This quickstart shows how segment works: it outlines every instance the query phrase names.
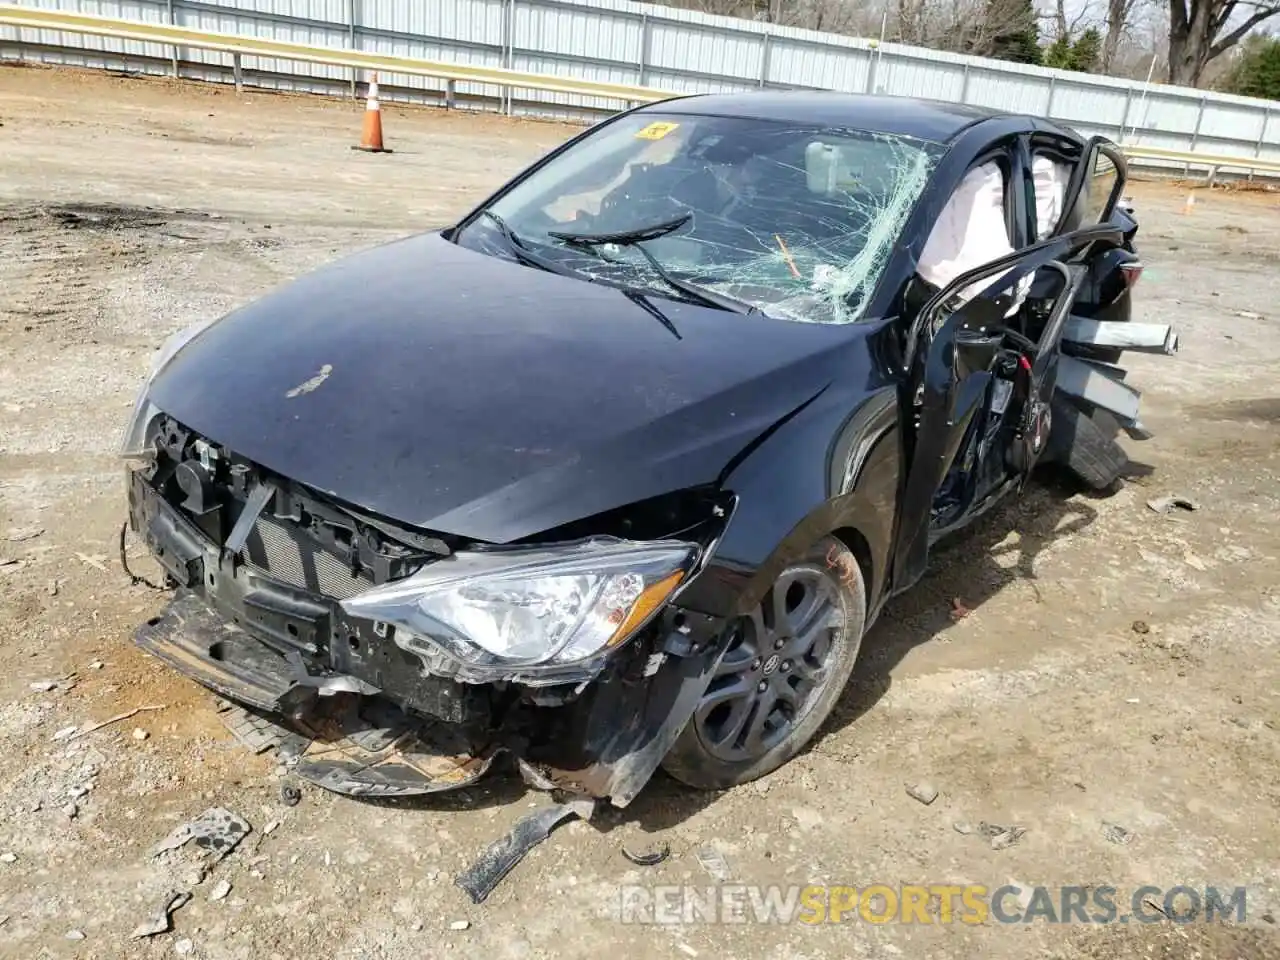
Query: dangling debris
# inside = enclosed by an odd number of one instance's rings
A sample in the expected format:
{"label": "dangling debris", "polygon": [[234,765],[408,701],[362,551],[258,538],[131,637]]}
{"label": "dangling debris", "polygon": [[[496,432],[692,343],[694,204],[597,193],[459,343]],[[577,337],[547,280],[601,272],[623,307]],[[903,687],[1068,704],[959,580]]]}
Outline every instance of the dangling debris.
{"label": "dangling debris", "polygon": [[1175,507],[1189,511],[1196,511],[1199,507],[1198,503],[1188,498],[1176,495],[1170,495],[1156,498],[1147,501],[1148,508],[1163,515],[1169,514]]}
{"label": "dangling debris", "polygon": [[594,811],[595,801],[582,799],[541,809],[519,820],[507,835],[491,844],[471,867],[455,878],[455,883],[469,894],[474,903],[481,903],[530,850],[547,838],[552,830],[562,822],[574,816],[588,821]]}
{"label": "dangling debris", "polygon": [[182,847],[189,841],[194,840],[197,847],[208,854],[212,862],[216,863],[233,850],[252,829],[249,823],[242,817],[224,808],[210,808],[193,820],[174,829],[153,851],[152,856],[157,856],[166,851]]}
{"label": "dangling debris", "polygon": [[174,891],[167,892],[162,899],[156,912],[137,926],[131,934],[131,939],[140,939],[167,932],[172,928],[171,918],[173,913],[187,903],[191,898],[190,894],[184,891]]}
{"label": "dangling debris", "polygon": [[634,853],[628,850],[625,846],[621,848],[622,855],[632,863],[642,866],[654,866],[668,859],[670,855],[670,847],[667,843],[660,848],[654,851],[642,853]]}
{"label": "dangling debris", "polygon": [[714,879],[721,882],[727,882],[732,879],[732,871],[726,859],[721,852],[710,846],[704,846],[697,851],[696,855],[699,865]]}
{"label": "dangling debris", "polygon": [[1120,825],[1109,823],[1103,823],[1103,835],[1110,842],[1120,845],[1127,845],[1132,841],[1133,837],[1132,833]]}
{"label": "dangling debris", "polygon": [[979,822],[978,831],[990,840],[990,845],[993,850],[1000,850],[1012,846],[1026,833],[1026,828],[1015,826],[1005,826],[984,822]]}

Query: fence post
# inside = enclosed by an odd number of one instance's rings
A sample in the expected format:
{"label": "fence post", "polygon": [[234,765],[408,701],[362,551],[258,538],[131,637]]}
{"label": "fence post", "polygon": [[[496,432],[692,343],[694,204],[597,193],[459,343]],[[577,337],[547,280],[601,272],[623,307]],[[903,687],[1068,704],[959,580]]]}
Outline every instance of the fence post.
{"label": "fence post", "polygon": [[[1270,107],[1264,107],[1262,117],[1262,122],[1258,139],[1255,146],[1254,155],[1255,159],[1261,157],[1263,148],[1265,144],[1266,135],[1271,113]],[[1254,172],[1251,168],[1248,175],[1248,180],[1252,183],[1254,176]]]}
{"label": "fence post", "polygon": [[[172,76],[177,80],[179,73],[179,49],[177,44],[171,45],[171,68]],[[175,17],[174,0],[167,0],[166,7],[168,24],[172,26],[176,24]]]}
{"label": "fence post", "polygon": [[1051,76],[1049,80],[1048,92],[1046,105],[1044,111],[1044,115],[1051,119],[1053,115],[1053,107],[1057,82],[1057,76]]}
{"label": "fence post", "polygon": [[639,75],[638,84],[643,87],[647,85],[648,81],[649,63],[651,55],[652,33],[652,26],[649,14],[646,12],[642,14],[641,29],[641,42],[638,69]]}
{"label": "fence post", "polygon": [[1120,126],[1120,133],[1119,142],[1123,143],[1126,138],[1125,130],[1127,128],[1133,96],[1133,88],[1129,87],[1126,91],[1126,98]]}
{"label": "fence post", "polygon": [[966,104],[969,102],[968,98],[970,83],[970,75],[971,71],[970,64],[965,63],[963,67],[962,86],[959,101],[962,104]]}
{"label": "fence post", "polygon": [[771,35],[766,32],[762,36],[760,67],[758,85],[761,89],[767,85],[770,72],[770,67],[772,40]]}
{"label": "fence post", "polygon": [[[1205,113],[1207,97],[1202,97],[1200,101],[1195,124],[1192,134],[1189,150],[1193,152],[1196,150],[1198,138]],[[1190,163],[1184,164],[1184,176],[1189,174]]]}
{"label": "fence post", "polygon": [[449,79],[446,81],[445,94],[445,108],[449,110],[453,109],[455,105],[456,91],[456,83],[454,79]]}
{"label": "fence post", "polygon": [[[514,8],[515,0],[503,0],[502,31],[501,41],[503,50],[503,66],[511,70],[513,60],[512,53],[513,44]],[[502,88],[502,100],[499,110],[509,116],[512,111],[512,89],[508,86]]]}
{"label": "fence post", "polygon": [[871,94],[875,93],[875,85],[877,77],[879,60],[878,47],[868,50],[869,58],[865,89],[865,93]]}
{"label": "fence post", "polygon": [[[347,20],[347,45],[349,49],[355,50],[356,6],[356,0],[347,0],[346,8]],[[350,69],[349,86],[350,96],[354,101],[357,97],[357,87],[358,73],[357,68],[353,67]]]}

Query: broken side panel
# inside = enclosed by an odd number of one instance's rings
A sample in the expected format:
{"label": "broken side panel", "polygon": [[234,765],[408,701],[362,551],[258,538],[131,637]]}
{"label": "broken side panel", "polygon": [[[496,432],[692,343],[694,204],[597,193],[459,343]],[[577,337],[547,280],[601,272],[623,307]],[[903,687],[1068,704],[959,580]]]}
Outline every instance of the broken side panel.
{"label": "broken side panel", "polygon": [[585,690],[582,697],[560,709],[523,753],[525,757],[548,782],[577,794],[610,799],[614,806],[624,807],[635,798],[662,761],[695,711],[731,638],[723,618],[672,609],[665,617],[651,644],[636,647],[629,666],[600,679]]}
{"label": "broken side panel", "polygon": [[1059,367],[1056,387],[1064,394],[1108,411],[1115,415],[1123,425],[1137,425],[1141,393],[1123,381],[1124,371],[1117,368],[1072,357],[1062,357]]}
{"label": "broken side panel", "polygon": [[1063,339],[1070,343],[1168,355],[1177,354],[1180,339],[1169,324],[1105,321],[1095,320],[1073,315],[1067,322],[1063,332]]}

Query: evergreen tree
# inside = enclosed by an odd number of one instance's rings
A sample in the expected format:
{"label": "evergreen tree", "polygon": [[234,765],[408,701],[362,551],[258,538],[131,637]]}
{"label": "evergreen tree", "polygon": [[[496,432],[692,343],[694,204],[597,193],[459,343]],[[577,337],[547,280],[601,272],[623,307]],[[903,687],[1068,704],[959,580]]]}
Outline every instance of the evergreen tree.
{"label": "evergreen tree", "polygon": [[1094,72],[1098,69],[1101,57],[1102,38],[1096,28],[1089,28],[1083,32],[1073,45],[1072,52],[1073,63],[1070,69],[1085,72]]}
{"label": "evergreen tree", "polygon": [[1048,67],[1067,70],[1075,69],[1074,50],[1069,37],[1065,34],[1060,36],[1051,44],[1043,48],[1042,65]]}
{"label": "evergreen tree", "polygon": [[1238,59],[1224,85],[1228,91],[1242,95],[1275,100],[1280,100],[1280,38],[1257,35],[1246,41]]}
{"label": "evergreen tree", "polygon": [[1036,12],[1032,0],[987,0],[986,19],[992,34],[990,57],[1015,62],[1037,64],[1041,62]]}
{"label": "evergreen tree", "polygon": [[1101,36],[1095,28],[1088,28],[1074,42],[1066,35],[1060,36],[1043,50],[1042,65],[1053,68],[1086,72],[1097,72],[1101,57]]}

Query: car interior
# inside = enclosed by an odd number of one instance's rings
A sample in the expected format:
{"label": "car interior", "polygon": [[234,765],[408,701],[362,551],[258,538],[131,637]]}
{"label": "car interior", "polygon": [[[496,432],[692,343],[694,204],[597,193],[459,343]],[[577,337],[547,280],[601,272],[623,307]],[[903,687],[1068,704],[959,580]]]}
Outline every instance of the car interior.
{"label": "car interior", "polygon": [[[1064,278],[1059,270],[1042,268],[1022,278],[1010,289],[993,297],[982,294],[1009,271],[982,279],[960,290],[948,305],[948,313],[966,311],[953,360],[959,378],[977,372],[988,376],[985,401],[971,422],[936,497],[931,526],[940,531],[1001,485],[1020,466],[1018,437],[1025,431],[1023,401],[1027,395],[1029,363],[1049,312],[1063,291]],[[1008,166],[1000,156],[980,161],[966,174],[943,209],[923,249],[917,271],[926,291],[946,288],[962,274],[1013,253],[1020,232],[1032,243],[1051,237],[1062,220],[1068,182],[1075,166],[1062,153],[1041,149],[1033,152],[1028,216],[1034,212],[1035,224],[1018,231]],[[921,308],[919,290],[913,307]]]}

